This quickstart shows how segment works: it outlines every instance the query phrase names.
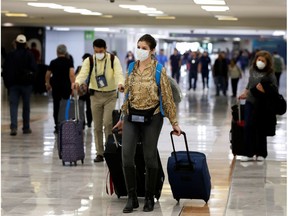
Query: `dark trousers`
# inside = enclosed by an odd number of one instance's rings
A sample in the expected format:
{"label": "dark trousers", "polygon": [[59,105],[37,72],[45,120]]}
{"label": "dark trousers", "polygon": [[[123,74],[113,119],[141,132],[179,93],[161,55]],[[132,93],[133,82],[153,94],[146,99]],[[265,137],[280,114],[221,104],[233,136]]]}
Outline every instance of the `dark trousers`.
{"label": "dark trousers", "polygon": [[123,167],[135,167],[134,157],[135,159],[136,147],[138,141],[141,136],[141,142],[143,146],[143,151],[145,163],[146,168],[150,169],[151,168],[158,168],[157,151],[157,145],[159,136],[162,128],[163,122],[163,118],[161,113],[154,115],[152,121],[149,125],[143,125],[135,123],[132,123],[127,120],[127,116],[124,117],[123,131],[122,140],[122,159]]}
{"label": "dark trousers", "polygon": [[14,85],[9,88],[9,93],[10,113],[10,121],[11,119],[10,129],[17,129],[18,125],[17,123],[18,115],[18,107],[20,99],[21,96],[22,98],[23,106],[22,110],[23,126],[22,130],[29,129],[30,127],[30,100],[33,88],[31,84],[26,86],[22,85]]}
{"label": "dark trousers", "polygon": [[84,122],[84,124],[87,123],[87,125],[91,126],[92,120],[91,102],[90,98],[90,94],[86,94],[84,95],[79,97],[79,99],[84,101],[86,104],[86,121],[88,122]]}
{"label": "dark trousers", "polygon": [[222,91],[224,96],[225,95],[226,95],[227,84],[226,83],[225,77],[221,76],[215,76],[214,78],[216,89],[216,95],[219,95],[220,91],[221,89]]}
{"label": "dark trousers", "polygon": [[176,79],[176,81],[179,85],[180,79],[180,69],[178,68],[172,68],[172,78]]}
{"label": "dark trousers", "polygon": [[[188,79],[189,83],[189,91],[192,87],[195,91],[196,88],[197,80],[197,71],[190,71],[189,74],[189,81]],[[194,79],[193,83],[193,87],[192,84],[192,79]]]}
{"label": "dark trousers", "polygon": [[201,72],[202,76],[203,89],[205,89],[205,84],[208,89],[209,87],[209,71],[203,71]]}
{"label": "dark trousers", "polygon": [[231,78],[232,93],[235,98],[237,94],[237,90],[239,79],[240,78]]}
{"label": "dark trousers", "polygon": [[53,106],[53,115],[55,127],[56,132],[58,129],[58,118],[60,106],[60,103],[61,99],[67,99],[65,100],[69,99],[70,95],[64,95],[64,96],[60,94],[56,91],[54,91],[52,90]]}
{"label": "dark trousers", "polygon": [[246,101],[245,106],[245,114],[244,119],[245,123],[244,128],[244,138],[245,144],[244,142],[247,151],[247,155],[245,156],[251,157],[255,156],[253,155],[260,156],[266,158],[268,154],[267,151],[267,138],[265,133],[264,135],[264,130],[261,126],[261,125],[257,124],[257,120],[255,117],[255,108],[253,104],[248,101]]}
{"label": "dark trousers", "polygon": [[280,79],[280,75],[281,77],[282,72],[275,72],[275,77],[276,75],[278,89],[279,89]]}

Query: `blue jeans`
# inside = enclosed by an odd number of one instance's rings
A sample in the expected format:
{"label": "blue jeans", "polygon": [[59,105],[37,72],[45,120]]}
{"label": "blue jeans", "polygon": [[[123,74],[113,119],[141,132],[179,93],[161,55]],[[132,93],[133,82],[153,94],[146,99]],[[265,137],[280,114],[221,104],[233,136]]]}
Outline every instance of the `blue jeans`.
{"label": "blue jeans", "polygon": [[23,102],[22,114],[23,122],[23,128],[21,129],[25,130],[30,128],[30,99],[32,91],[33,86],[31,85],[26,86],[20,85],[14,85],[9,88],[9,93],[10,113],[10,121],[11,119],[10,129],[15,128],[17,129],[18,108],[20,97],[21,95]]}

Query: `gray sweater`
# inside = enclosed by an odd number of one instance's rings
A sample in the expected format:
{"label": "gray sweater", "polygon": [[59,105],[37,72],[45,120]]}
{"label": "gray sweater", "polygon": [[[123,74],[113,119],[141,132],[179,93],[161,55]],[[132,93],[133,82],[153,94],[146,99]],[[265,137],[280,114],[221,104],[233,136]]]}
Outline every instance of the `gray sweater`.
{"label": "gray sweater", "polygon": [[269,73],[269,74],[265,72],[259,72],[252,69],[251,71],[250,69],[250,75],[248,83],[246,87],[247,90],[249,90],[248,93],[246,100],[252,103],[253,105],[255,102],[255,98],[251,93],[251,88],[254,88],[257,84],[261,82],[265,75],[265,80],[268,81],[270,81],[273,85],[277,86],[277,81],[274,73]]}

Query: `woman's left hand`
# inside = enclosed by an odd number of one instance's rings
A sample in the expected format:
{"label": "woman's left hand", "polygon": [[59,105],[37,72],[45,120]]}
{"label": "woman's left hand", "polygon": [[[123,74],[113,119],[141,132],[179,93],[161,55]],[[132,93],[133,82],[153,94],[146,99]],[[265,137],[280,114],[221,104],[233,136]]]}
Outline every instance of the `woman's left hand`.
{"label": "woman's left hand", "polygon": [[264,89],[261,83],[259,83],[256,85],[256,89],[263,93],[265,93]]}
{"label": "woman's left hand", "polygon": [[181,130],[179,126],[177,125],[173,126],[172,125],[173,130],[173,134],[179,136],[181,135]]}

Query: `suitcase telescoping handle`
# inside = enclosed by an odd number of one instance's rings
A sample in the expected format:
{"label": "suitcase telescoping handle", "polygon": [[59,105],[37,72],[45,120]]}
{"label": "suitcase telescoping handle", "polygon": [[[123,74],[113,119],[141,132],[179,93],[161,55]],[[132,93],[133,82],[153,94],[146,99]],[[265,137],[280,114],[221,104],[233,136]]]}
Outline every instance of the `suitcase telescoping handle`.
{"label": "suitcase telescoping handle", "polygon": [[79,107],[79,98],[78,93],[76,89],[73,90],[74,96],[74,103],[75,107],[74,105],[75,111],[75,120],[78,121],[80,120]]}
{"label": "suitcase telescoping handle", "polygon": [[[75,116],[74,116],[76,121],[79,121],[80,120],[79,107],[79,103],[78,99],[79,101],[77,90],[74,89],[73,91],[74,95],[74,107],[75,113],[74,111]],[[67,101],[65,112],[65,119],[66,121],[69,120],[69,114],[70,106],[72,98],[72,96],[70,96],[70,97]]]}
{"label": "suitcase telescoping handle", "polygon": [[[186,134],[184,131],[181,131],[181,135],[182,134],[184,138],[185,144],[187,155],[188,161],[190,166],[193,167],[193,165],[192,161],[190,157],[188,145]],[[176,154],[174,141],[173,136],[173,131],[171,131],[170,134],[172,144],[175,160],[177,165],[178,161],[177,156]]]}

